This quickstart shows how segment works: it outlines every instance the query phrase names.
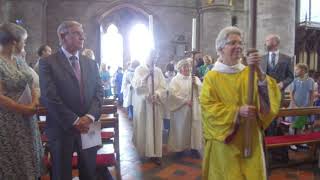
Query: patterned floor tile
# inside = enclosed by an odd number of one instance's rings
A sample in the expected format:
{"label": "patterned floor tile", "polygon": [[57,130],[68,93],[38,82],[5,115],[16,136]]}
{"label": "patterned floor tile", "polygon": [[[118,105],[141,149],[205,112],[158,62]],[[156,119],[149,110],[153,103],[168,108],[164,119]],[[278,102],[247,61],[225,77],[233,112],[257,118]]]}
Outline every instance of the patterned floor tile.
{"label": "patterned floor tile", "polygon": [[[193,158],[188,154],[180,158],[175,158],[175,154],[168,151],[168,147],[164,144],[163,151],[164,156],[162,159],[162,165],[158,166],[148,160],[139,157],[133,144],[132,143],[132,121],[128,120],[124,108],[119,108],[120,144],[121,173],[123,180],[138,180],[142,179],[147,180],[201,180],[201,168],[202,160]],[[307,163],[307,164],[286,168],[278,168],[269,170],[269,180],[320,180],[320,169],[318,168],[316,163]],[[311,154],[304,152],[295,152],[289,151],[289,158],[291,159],[300,161],[305,159]],[[109,168],[113,176],[115,175],[115,168]],[[43,176],[41,180],[49,180],[49,176]],[[75,171],[73,175],[77,176],[77,171]]]}

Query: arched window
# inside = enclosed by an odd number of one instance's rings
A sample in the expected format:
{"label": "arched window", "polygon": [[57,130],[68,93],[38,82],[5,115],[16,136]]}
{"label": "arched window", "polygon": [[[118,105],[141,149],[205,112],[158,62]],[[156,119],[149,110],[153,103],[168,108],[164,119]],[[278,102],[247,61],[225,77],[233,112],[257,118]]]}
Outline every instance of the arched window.
{"label": "arched window", "polygon": [[111,74],[112,74],[116,71],[118,67],[123,67],[123,40],[122,36],[118,32],[118,28],[113,24],[112,24],[107,28],[107,32],[105,34],[101,29],[101,63],[103,63],[111,67]]}
{"label": "arched window", "polygon": [[141,63],[144,63],[150,52],[153,46],[153,38],[148,29],[144,24],[138,24],[134,25],[130,32],[129,37],[130,48],[131,60],[137,60]]}
{"label": "arched window", "polygon": [[320,13],[319,9],[320,5],[320,1],[318,0],[299,0],[299,22],[310,22],[319,23],[320,26]]}

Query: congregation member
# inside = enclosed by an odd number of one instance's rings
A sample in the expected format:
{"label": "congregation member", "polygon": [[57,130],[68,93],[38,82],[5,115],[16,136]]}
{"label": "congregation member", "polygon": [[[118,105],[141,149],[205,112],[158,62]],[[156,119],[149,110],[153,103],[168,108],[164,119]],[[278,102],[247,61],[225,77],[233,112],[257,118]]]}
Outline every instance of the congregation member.
{"label": "congregation member", "polygon": [[315,85],[314,100],[314,105],[316,106],[320,106],[320,72],[316,72],[314,76]]}
{"label": "congregation member", "polygon": [[25,60],[20,57],[25,45],[27,37],[27,31],[21,26],[11,23],[0,24],[0,44],[2,47],[0,54],[0,124],[1,128],[0,133],[1,140],[0,151],[0,179],[15,179],[34,180],[40,178],[42,170],[43,150],[37,121],[34,117],[38,103],[38,97],[33,84],[33,78],[30,69]]}
{"label": "congregation member", "polygon": [[123,100],[122,87],[123,71],[122,67],[118,67],[118,68],[115,74],[114,75],[115,92],[116,97],[118,102],[118,105],[122,106],[123,104]]}
{"label": "congregation member", "polygon": [[101,66],[100,76],[101,78],[103,89],[103,91],[104,97],[108,97],[112,96],[111,80],[110,69],[112,67],[108,66],[108,70],[106,64],[103,63]]}
{"label": "congregation member", "polygon": [[166,73],[165,71],[164,75],[166,79],[167,84],[169,85],[170,81],[171,83],[172,78],[176,76],[177,73],[176,73],[175,69],[174,64],[170,62],[170,64],[169,62],[166,66]]}
{"label": "congregation member", "polygon": [[207,72],[211,70],[213,66],[213,60],[211,56],[207,55],[206,54],[203,58],[204,62],[204,64],[199,67],[198,71],[200,79],[203,80],[203,79]]}
{"label": "congregation member", "polygon": [[[309,107],[313,106],[314,92],[314,80],[310,77],[308,75],[308,67],[306,64],[300,63],[295,66],[295,75],[296,77],[290,86],[290,95],[291,97],[290,108],[298,108]],[[292,122],[289,129],[289,134],[294,134],[294,129],[297,129],[299,134],[303,130],[306,124],[314,119],[313,115],[309,117],[307,116],[299,116],[297,117],[293,117],[291,118]],[[289,147],[293,150],[297,150],[297,148],[294,144]]]}
{"label": "congregation member", "polygon": [[293,64],[292,59],[288,56],[280,52],[279,48],[280,44],[280,36],[273,34],[266,36],[265,45],[267,50],[267,54],[266,54],[262,57],[261,66],[262,70],[268,75],[275,79],[281,91],[283,96],[284,91],[290,84],[293,81],[294,77],[293,68]]}
{"label": "congregation member", "polygon": [[140,65],[139,61],[135,60],[129,64],[128,68],[125,72],[123,76],[122,85],[122,90],[121,90],[123,94],[123,107],[126,108],[127,108],[128,115],[128,119],[131,120],[133,119],[133,104],[132,106],[133,92],[134,90],[132,85],[132,81],[134,74],[136,68]]}
{"label": "congregation member", "polygon": [[[168,144],[170,151],[177,152],[177,156],[180,157],[183,155],[183,151],[190,150],[195,157],[199,157],[199,153],[202,149],[202,136],[201,117],[199,101],[199,97],[202,85],[202,84],[199,78],[191,75],[191,65],[187,59],[185,59],[178,62],[177,67],[178,73],[172,80],[169,85],[169,110],[171,111],[170,126],[169,137]],[[191,92],[192,82],[193,84],[193,96],[191,100]]]}
{"label": "congregation member", "polygon": [[308,66],[305,64],[300,63],[295,66],[295,75],[296,77],[290,86],[291,93],[291,101],[290,106],[291,108],[304,107],[308,107],[313,106],[314,83],[314,80],[310,77],[308,75]]}
{"label": "congregation member", "polygon": [[37,53],[39,57],[39,58],[36,63],[33,67],[34,71],[38,74],[39,74],[39,60],[42,58],[44,58],[52,54],[52,50],[50,46],[48,45],[44,45],[40,46],[37,52]]}
{"label": "congregation member", "polygon": [[[28,66],[30,73],[32,76],[33,80],[33,84],[32,84],[35,91],[37,97],[40,97],[40,91],[39,76],[37,72],[32,68],[29,66]],[[21,51],[21,53],[16,55],[17,58],[21,58],[23,61],[27,62],[26,59],[26,52],[24,48]],[[38,101],[39,101],[39,99],[35,99]],[[39,104],[39,102],[35,103],[38,104]]]}
{"label": "congregation member", "polygon": [[93,50],[89,49],[85,49],[82,51],[82,55],[87,57],[91,60],[94,60],[97,66],[98,70],[100,69],[99,62],[96,60]]}
{"label": "congregation member", "polygon": [[[79,51],[82,49],[85,38],[82,24],[75,21],[64,21],[58,26],[57,31],[59,41],[61,46],[57,52],[45,58],[40,60],[39,66],[41,94],[41,104],[48,110],[46,133],[48,137],[52,162],[52,180],[72,180],[72,160],[73,152],[77,151],[79,174],[80,180],[96,180],[96,157],[98,146],[83,147],[87,144],[81,138],[88,133],[89,129],[94,122],[99,120],[101,110],[103,93],[98,69],[95,62],[80,54]],[[112,178],[107,168],[105,170],[108,175],[108,179]]]}
{"label": "congregation member", "polygon": [[[155,53],[153,51],[149,56],[145,64],[140,65],[136,69],[133,76],[132,85],[134,89],[134,96],[133,105],[134,109],[133,120],[133,142],[137,150],[138,154],[142,157],[151,158],[149,159],[158,165],[161,165],[162,149],[163,112],[163,101],[166,95],[166,84],[165,79],[162,72],[159,68],[154,65],[153,61],[155,61],[156,57]],[[152,87],[152,72],[154,76],[154,87]],[[154,89],[154,93],[153,95],[152,89]],[[153,105],[155,110],[153,112]]]}
{"label": "congregation member", "polygon": [[93,50],[89,49],[85,49],[82,51],[82,55],[87,57],[91,59],[91,60],[95,60],[95,56]]}
{"label": "congregation member", "polygon": [[[263,139],[262,135],[263,129],[267,128],[270,123],[279,111],[281,95],[277,82],[272,78],[265,75],[259,65],[261,60],[261,57],[258,52],[252,53],[247,57],[247,64],[255,66],[255,85],[253,93],[254,101],[253,105],[247,105],[248,80],[249,68],[240,63],[243,49],[243,38],[241,30],[236,27],[226,27],[220,31],[216,39],[216,47],[219,57],[212,70],[208,72],[204,79],[200,99],[201,109],[203,121],[203,133],[205,141],[205,146],[202,170],[202,175],[204,180],[227,180],[231,179],[244,180],[267,180],[264,154],[263,149]],[[244,121],[250,121],[252,129],[251,133],[252,149],[252,155],[248,158],[244,158],[244,138],[245,132]]]}
{"label": "congregation member", "polygon": [[[294,80],[293,66],[294,66],[291,58],[288,56],[280,52],[279,48],[280,44],[280,36],[275,34],[271,34],[266,37],[265,42],[265,47],[268,53],[263,56],[260,65],[263,71],[268,75],[276,80],[281,92],[281,105],[285,95],[285,91],[290,84]],[[270,154],[271,159],[278,160],[286,162],[288,159],[288,148],[286,147],[275,149],[271,149]],[[269,126],[266,130],[265,134],[268,136],[283,135],[284,133],[280,127],[278,126],[280,119],[275,119]]]}

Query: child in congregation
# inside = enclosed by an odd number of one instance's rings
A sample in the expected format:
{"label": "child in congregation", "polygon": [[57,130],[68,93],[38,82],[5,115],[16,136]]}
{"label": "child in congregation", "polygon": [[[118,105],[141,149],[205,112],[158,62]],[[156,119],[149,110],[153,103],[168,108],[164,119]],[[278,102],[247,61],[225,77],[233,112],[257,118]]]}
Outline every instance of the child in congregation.
{"label": "child in congregation", "polygon": [[[300,63],[295,66],[295,75],[296,77],[292,83],[290,88],[291,92],[290,94],[291,96],[290,108],[307,107],[313,106],[313,102],[314,86],[314,80],[308,76],[308,67],[306,64]],[[307,123],[313,121],[313,117],[307,116],[299,116],[295,117],[291,118],[292,123],[290,126],[289,130],[289,134],[294,134],[295,132],[299,133],[303,133],[304,128]],[[293,150],[297,150],[297,146],[293,145],[289,147]],[[307,145],[302,145],[305,146]]]}

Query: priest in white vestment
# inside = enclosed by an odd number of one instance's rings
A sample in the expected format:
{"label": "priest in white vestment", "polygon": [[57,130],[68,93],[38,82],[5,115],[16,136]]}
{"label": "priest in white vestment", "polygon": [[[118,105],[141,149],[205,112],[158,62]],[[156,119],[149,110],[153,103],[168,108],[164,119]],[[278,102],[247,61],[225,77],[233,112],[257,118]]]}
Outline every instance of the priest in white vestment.
{"label": "priest in white vestment", "polygon": [[[201,152],[202,148],[202,136],[201,117],[199,101],[199,97],[201,90],[202,84],[199,78],[191,75],[191,65],[188,59],[185,59],[178,62],[177,67],[179,73],[174,77],[170,83],[169,88],[169,108],[171,112],[170,126],[170,130],[168,143],[170,151],[177,152],[182,152],[186,150],[196,150],[198,151],[191,151],[199,155],[197,152]],[[191,101],[191,91],[192,81],[193,83],[193,98]]]}
{"label": "priest in white vestment", "polygon": [[123,94],[123,107],[127,108],[128,115],[128,119],[131,120],[133,119],[133,111],[132,98],[133,90],[132,81],[134,74],[135,69],[140,65],[139,61],[135,60],[131,62],[128,68],[125,72],[123,76],[122,82],[121,91]]}
{"label": "priest in white vestment", "polygon": [[[136,68],[132,82],[132,85],[134,89],[133,102],[134,111],[133,118],[133,142],[140,156],[150,158],[154,162],[159,165],[161,164],[160,158],[162,157],[162,141],[163,119],[164,116],[163,111],[163,102],[165,98],[166,94],[166,82],[162,72],[159,68],[154,66],[154,96],[152,96],[152,80],[151,76],[152,68],[152,60],[155,58],[151,55],[149,59],[146,64],[141,65]],[[153,104],[155,107],[155,117],[153,120]]]}

